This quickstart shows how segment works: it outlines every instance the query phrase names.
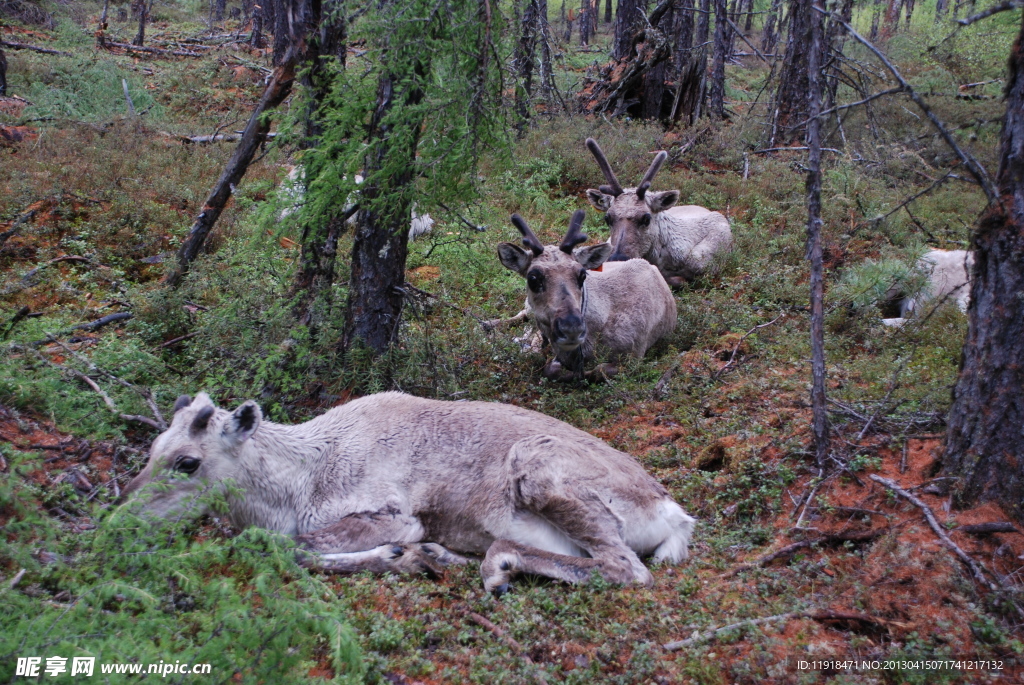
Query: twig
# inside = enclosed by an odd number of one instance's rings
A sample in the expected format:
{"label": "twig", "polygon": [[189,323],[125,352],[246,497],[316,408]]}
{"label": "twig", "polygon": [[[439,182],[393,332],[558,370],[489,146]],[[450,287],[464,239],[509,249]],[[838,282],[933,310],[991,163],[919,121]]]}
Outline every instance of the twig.
{"label": "twig", "polygon": [[817,6],[813,6],[814,10],[829,15],[846,29],[849,35],[862,44],[876,56],[885,66],[907,93],[910,98],[925,114],[947,144],[954,152],[958,158],[983,189],[990,204],[995,204],[998,200],[999,194],[987,172],[977,160],[958,145],[952,135],[919,94],[913,89],[896,68],[877,47],[858,33],[854,28],[844,21],[834,12],[829,12]]}
{"label": "twig", "polygon": [[984,585],[994,592],[998,591],[996,584],[986,578],[982,565],[977,562],[952,541],[937,521],[930,507],[914,495],[902,488],[895,481],[870,473],[869,478],[886,487],[921,509],[930,526],[945,547],[951,550],[969,569],[977,582]]}
{"label": "twig", "polygon": [[[787,557],[801,549],[821,544],[832,544],[844,542],[868,542],[881,536],[887,529],[883,528],[867,531],[831,534],[816,538],[799,541],[783,547],[776,551],[751,562],[737,566],[720,576],[724,579],[730,578],[744,571],[759,567],[763,567],[779,558]],[[885,515],[880,512],[872,512],[881,515]]]}
{"label": "twig", "polygon": [[128,44],[107,41],[103,46],[107,48],[114,47],[121,48],[129,52],[142,52],[151,54],[168,55],[190,57],[201,57],[204,55],[195,52],[178,50],[167,50],[158,48],[139,46]]}
{"label": "twig", "polygon": [[1020,0],[1008,0],[1008,1],[990,8],[966,18],[958,20],[958,23],[964,27],[992,15],[1005,11],[1012,10],[1017,8],[1024,7],[1024,1]]}
{"label": "twig", "polygon": [[157,345],[154,349],[158,349],[165,348],[196,336],[201,332],[199,331],[194,331],[194,332],[183,335]]}
{"label": "twig", "polygon": [[406,289],[411,290],[423,296],[431,298],[442,304],[458,311],[469,317],[473,318],[482,325],[486,326],[487,322],[475,314],[465,309],[447,301],[434,294],[418,288],[407,282],[400,288],[395,288],[404,294]]}
{"label": "twig", "polygon": [[67,52],[46,48],[36,46],[28,44],[2,40],[0,38],[0,47],[7,47],[20,50],[27,50],[45,54],[50,54],[64,56],[72,56],[72,54]]}
{"label": "twig", "polygon": [[8,239],[14,236],[20,230],[21,226],[33,219],[36,213],[36,210],[29,210],[17,218],[11,225],[9,229],[1,233],[0,234],[0,248],[4,245]]}
{"label": "twig", "polygon": [[77,330],[94,331],[106,325],[120,321],[132,319],[134,315],[130,312],[119,312],[105,316],[93,321],[73,326],[68,330]]}
{"label": "twig", "polygon": [[814,611],[798,611],[761,618],[742,621],[702,633],[697,633],[690,638],[665,644],[662,648],[668,651],[675,651],[706,640],[713,640],[721,634],[731,630],[799,618],[806,618],[817,621],[855,621],[883,626],[894,625],[902,625],[893,621],[881,619],[858,613],[828,610],[818,610]]}
{"label": "twig", "polygon": [[734,30],[736,35],[754,51],[754,54],[767,64],[770,64],[769,60],[751,43],[746,38],[743,33],[735,23],[726,14],[725,18],[728,23]]}
{"label": "twig", "polygon": [[[797,151],[808,150],[808,147],[804,146],[798,147],[776,147],[752,151],[752,154],[760,154],[778,151]],[[825,151],[840,153],[841,151],[837,149],[821,147],[820,150]]]}
{"label": "twig", "polygon": [[985,522],[987,523],[974,524],[961,526],[955,529],[956,531],[975,535],[986,535],[994,533],[1019,533],[1016,527],[1010,522]]}
{"label": "twig", "polygon": [[[525,652],[521,644],[509,635],[501,628],[486,618],[479,614],[474,612],[467,612],[466,617],[472,622],[482,627],[490,632],[505,643],[528,664],[532,666],[535,665],[532,659]],[[547,685],[547,680],[543,673],[539,669],[533,673],[537,681],[543,685]]]}
{"label": "twig", "polygon": [[717,379],[727,371],[731,367],[742,344],[746,339],[760,329],[767,327],[777,322],[785,316],[785,312],[769,322],[757,325],[745,333],[736,344],[733,349],[729,359],[726,364],[713,375],[711,379]]}

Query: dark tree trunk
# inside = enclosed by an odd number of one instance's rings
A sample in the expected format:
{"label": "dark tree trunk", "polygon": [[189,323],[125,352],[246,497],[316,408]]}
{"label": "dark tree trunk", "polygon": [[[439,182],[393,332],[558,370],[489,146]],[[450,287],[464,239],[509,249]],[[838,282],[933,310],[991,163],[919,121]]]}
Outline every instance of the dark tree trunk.
{"label": "dark tree trunk", "polygon": [[579,37],[581,46],[585,46],[589,45],[593,24],[593,15],[596,10],[596,0],[582,0],[580,7],[579,22]]}
{"label": "dark tree trunk", "polygon": [[768,147],[804,139],[805,128],[802,123],[807,120],[808,86],[808,60],[811,20],[808,12],[813,12],[808,4],[805,11],[803,3],[807,0],[791,0],[790,11],[790,22],[785,56],[774,101],[772,129]]}
{"label": "dark tree trunk", "polygon": [[726,20],[727,12],[726,0],[715,0],[715,28],[709,110],[713,118],[721,119],[725,118],[724,103],[725,73],[725,63],[729,46],[728,36],[729,32]]}
{"label": "dark tree trunk", "polygon": [[912,14],[915,6],[915,0],[904,0],[905,10],[905,30],[909,30],[912,18]]}
{"label": "dark tree trunk", "polygon": [[613,4],[612,0],[606,0],[605,4],[605,8],[604,23],[611,23],[613,19]]}
{"label": "dark tree trunk", "polygon": [[275,66],[280,63],[292,40],[292,29],[291,22],[294,14],[292,5],[303,2],[303,0],[267,0],[267,4],[274,7],[274,14],[273,23],[268,23],[267,26],[272,26],[274,38],[273,49],[273,62]]}
{"label": "dark tree trunk", "polygon": [[793,9],[804,15],[809,32],[797,35],[797,40],[808,40],[806,61],[808,122],[807,127],[808,169],[806,184],[808,214],[807,231],[807,256],[810,262],[810,318],[812,358],[812,428],[817,466],[823,470],[829,451],[829,430],[827,417],[825,352],[824,345],[824,297],[823,254],[821,242],[821,152],[820,119],[822,88],[821,69],[823,60],[821,15],[812,8],[813,0],[798,0]]}
{"label": "dark tree trunk", "polygon": [[[670,71],[671,61],[663,60],[649,70],[644,78],[644,96],[642,104],[642,117],[651,120],[655,120],[667,117],[671,108],[673,92],[666,87],[666,81]],[[672,29],[675,25],[674,5],[669,5],[667,9],[660,17],[654,20],[654,26],[666,36],[671,36]]]}
{"label": "dark tree trunk", "polygon": [[694,47],[702,47],[708,42],[710,21],[711,5],[711,0],[700,0],[699,8],[700,12],[697,14],[696,33],[694,43]]}
{"label": "dark tree trunk", "polygon": [[[726,60],[730,59],[734,52],[734,47],[736,36],[736,32],[733,27],[739,21],[738,17],[742,4],[740,0],[733,0],[731,8],[729,10],[728,16],[731,23],[725,21],[726,39],[727,43],[726,56]],[[716,14],[716,23],[719,17]]]}
{"label": "dark tree trunk", "polygon": [[762,40],[762,52],[769,54],[774,53],[777,43],[778,38],[779,14],[781,10],[781,0],[771,0],[771,4],[769,10],[765,23]]}
{"label": "dark tree trunk", "polygon": [[693,44],[694,18],[694,0],[679,0],[675,8],[675,25],[673,31],[675,36],[674,57],[675,74],[677,79],[690,60]]}
{"label": "dark tree trunk", "polygon": [[869,41],[875,41],[878,39],[880,18],[882,13],[882,0],[874,0],[872,15],[872,22],[869,35]]}
{"label": "dark tree trunk", "polygon": [[[825,79],[823,85],[823,98],[825,102],[825,108],[830,109],[834,106],[841,75],[840,67],[841,63],[833,57],[843,54],[845,43],[846,29],[840,22],[830,21],[824,37],[822,58],[823,68]],[[850,23],[852,19],[853,6],[854,0],[840,0],[839,15],[843,22]],[[836,112],[835,116],[837,123],[841,121],[842,112]]]}
{"label": "dark tree trunk", "polygon": [[521,136],[525,133],[530,116],[530,110],[533,93],[533,75],[535,68],[536,45],[538,40],[539,16],[539,8],[536,0],[526,0],[521,20],[520,36],[515,48],[514,58],[515,70],[519,79],[515,91],[515,110],[517,115],[516,126],[517,132]]}
{"label": "dark tree trunk", "polygon": [[968,317],[969,326],[962,357],[960,376],[954,389],[943,468],[945,473],[959,478],[958,505],[967,506],[979,499],[997,499],[1014,519],[1024,523],[1024,405],[1024,275],[1024,20],[1011,53],[1005,93],[1007,107],[1002,132],[998,175],[999,202],[990,206],[980,221],[972,241],[975,252]]}
{"label": "dark tree trunk", "polygon": [[253,6],[252,23],[252,29],[249,41],[251,47],[260,49],[264,48],[266,44],[263,35],[264,15],[262,6],[257,4]]}
{"label": "dark tree trunk", "polygon": [[[408,202],[397,202],[385,208],[379,206],[378,198],[403,195],[393,191],[414,181],[414,165],[420,127],[412,124],[408,135],[397,135],[382,123],[397,99],[400,107],[414,107],[422,101],[423,93],[417,86],[403,93],[399,89],[406,87],[398,75],[384,74],[379,79],[377,103],[369,127],[368,136],[371,146],[365,162],[366,176],[360,195],[365,207],[358,212],[358,225],[352,250],[351,273],[342,347],[346,350],[361,345],[379,354],[386,352],[397,337],[404,297],[401,289],[405,281],[410,206]],[[398,167],[399,171],[385,176],[382,171],[386,164],[392,168]],[[422,76],[428,66],[420,62],[416,69]]]}
{"label": "dark tree trunk", "polygon": [[223,21],[225,16],[227,0],[216,0],[215,3],[214,21],[219,22]]}
{"label": "dark tree trunk", "polygon": [[744,31],[748,36],[752,30],[754,12],[753,8],[754,0],[747,0],[746,9],[746,18],[744,26]]}
{"label": "dark tree trunk", "polygon": [[[318,329],[330,308],[336,261],[338,240],[345,228],[345,217],[335,217],[325,220],[321,217],[303,217],[299,265],[293,282],[292,293],[298,296],[294,311],[297,320],[314,330]],[[308,37],[306,60],[308,67],[301,80],[312,94],[309,111],[306,116],[306,139],[303,146],[311,147],[318,143],[323,133],[320,116],[330,90],[333,62],[344,69],[347,45],[347,28],[343,0],[325,0],[321,3],[311,3],[304,29]],[[306,167],[306,178],[315,178],[319,170]]]}
{"label": "dark tree trunk", "polygon": [[0,47],[0,96],[6,96],[7,84],[6,78],[7,62],[4,51]]}
{"label": "dark tree trunk", "polygon": [[555,90],[552,62],[550,26],[547,20],[548,8],[547,0],[536,0],[538,9],[537,15],[539,32],[538,39],[540,46],[540,57],[539,70],[541,92],[550,112],[553,105]]}
{"label": "dark tree trunk", "polygon": [[935,20],[938,21],[944,17],[948,10],[949,4],[949,0],[937,0],[936,5],[936,11]]}
{"label": "dark tree trunk", "polygon": [[641,15],[646,9],[646,0],[618,0],[613,48],[613,59],[622,59],[631,54],[634,45],[633,36],[640,23]]}
{"label": "dark tree trunk", "polygon": [[889,37],[895,33],[898,29],[901,11],[903,4],[903,0],[889,0],[886,12],[885,20],[883,28],[883,37]]}
{"label": "dark tree trunk", "polygon": [[140,47],[144,45],[145,31],[145,26],[147,18],[147,6],[145,0],[140,0],[133,6],[137,11],[139,24],[137,33],[132,42],[133,45]]}

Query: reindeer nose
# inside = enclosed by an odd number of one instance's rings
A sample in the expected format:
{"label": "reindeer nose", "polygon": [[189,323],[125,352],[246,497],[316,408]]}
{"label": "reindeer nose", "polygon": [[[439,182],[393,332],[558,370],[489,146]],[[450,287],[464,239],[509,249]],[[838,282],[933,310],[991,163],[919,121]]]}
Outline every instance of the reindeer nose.
{"label": "reindeer nose", "polygon": [[578,315],[572,314],[555,320],[553,330],[555,341],[559,346],[566,347],[575,347],[581,344],[586,334],[586,328],[584,320]]}

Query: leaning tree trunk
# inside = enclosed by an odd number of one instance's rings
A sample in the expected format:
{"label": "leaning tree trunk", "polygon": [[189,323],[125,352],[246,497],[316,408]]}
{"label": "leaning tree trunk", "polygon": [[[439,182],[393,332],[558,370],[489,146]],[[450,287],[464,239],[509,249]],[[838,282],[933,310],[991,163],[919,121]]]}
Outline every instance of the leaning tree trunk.
{"label": "leaning tree trunk", "polygon": [[788,143],[803,139],[805,130],[804,124],[808,116],[808,61],[810,26],[811,18],[808,13],[814,10],[803,11],[802,0],[791,0],[790,11],[790,23],[786,51],[774,100],[772,124],[768,147],[773,147],[778,143]]}
{"label": "leaning tree trunk", "polygon": [[964,507],[980,499],[997,499],[1014,519],[1024,524],[1024,390],[1024,248],[1024,19],[1012,50],[1005,93],[1007,108],[1002,130],[1000,160],[997,182],[1000,195],[998,203],[991,205],[981,219],[972,240],[976,256],[972,275],[968,333],[963,350],[960,375],[954,390],[943,467],[944,473],[959,478],[957,503]]}
{"label": "leaning tree trunk", "polygon": [[724,106],[725,62],[728,56],[729,44],[729,32],[727,20],[727,7],[726,0],[714,0],[715,14],[715,29],[709,106],[711,117],[718,119],[724,119],[725,115]]}
{"label": "leaning tree trunk", "polygon": [[[644,77],[642,109],[642,118],[650,120],[667,118],[671,110],[673,92],[667,87],[666,82],[671,64],[670,60],[666,59],[651,67]],[[667,37],[671,35],[672,30],[675,25],[674,3],[665,3],[654,10],[649,20],[657,30]]]}
{"label": "leaning tree trunk", "polygon": [[817,466],[823,470],[829,451],[829,434],[826,397],[826,371],[824,341],[824,291],[823,258],[821,239],[821,122],[822,78],[820,73],[824,54],[822,47],[822,15],[813,10],[813,0],[799,0],[793,9],[805,15],[808,32],[797,35],[797,39],[808,44],[806,63],[808,120],[807,127],[808,167],[806,186],[808,214],[807,231],[807,256],[810,262],[810,319],[812,360],[812,428]]}
{"label": "leaning tree trunk", "polygon": [[[360,210],[352,252],[351,271],[342,348],[347,351],[360,345],[378,354],[386,352],[397,337],[404,299],[403,290],[408,244],[409,201],[396,201],[382,207],[379,198],[404,196],[394,191],[413,182],[420,127],[416,122],[404,122],[410,128],[401,135],[384,125],[384,120],[398,99],[400,108],[415,108],[423,98],[423,91],[415,86],[407,86],[396,75],[384,73],[379,79],[377,104],[368,127],[368,139],[371,144],[365,163],[366,179],[359,194],[364,207]],[[420,62],[415,69],[422,76],[428,67]],[[398,169],[397,173],[383,174],[385,166]],[[404,93],[397,92],[404,87],[410,89]]]}

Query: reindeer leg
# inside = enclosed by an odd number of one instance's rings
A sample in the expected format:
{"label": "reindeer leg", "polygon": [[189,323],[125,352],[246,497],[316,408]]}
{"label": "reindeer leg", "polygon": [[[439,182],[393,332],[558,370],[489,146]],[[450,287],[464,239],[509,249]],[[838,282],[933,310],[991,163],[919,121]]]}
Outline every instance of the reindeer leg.
{"label": "reindeer leg", "polygon": [[308,566],[331,572],[350,573],[366,570],[376,573],[425,573],[434,577],[443,573],[443,568],[451,564],[466,564],[467,560],[434,543],[421,543],[425,530],[415,517],[404,515],[391,507],[380,511],[352,514],[331,525],[296,537],[301,547],[314,553],[300,554],[300,562]]}

